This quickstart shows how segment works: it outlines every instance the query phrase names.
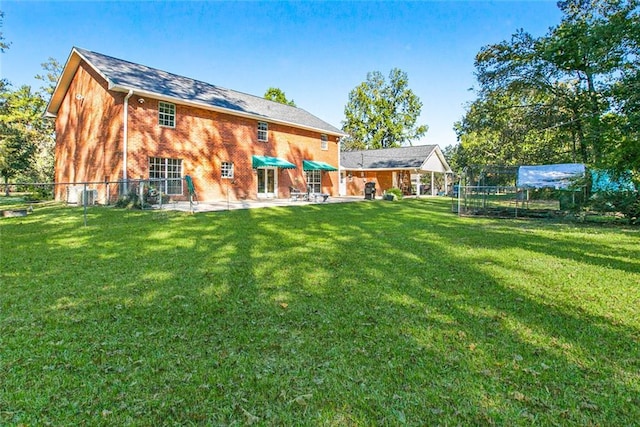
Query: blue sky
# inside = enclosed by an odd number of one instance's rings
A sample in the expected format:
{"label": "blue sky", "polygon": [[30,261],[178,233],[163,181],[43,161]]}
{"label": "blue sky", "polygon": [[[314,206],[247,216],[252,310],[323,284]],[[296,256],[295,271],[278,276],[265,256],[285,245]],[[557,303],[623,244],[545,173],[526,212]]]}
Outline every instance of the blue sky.
{"label": "blue sky", "polygon": [[270,87],[278,87],[299,106],[337,127],[341,127],[349,92],[366,79],[368,71],[381,71],[386,77],[393,67],[408,73],[410,87],[423,103],[419,124],[428,124],[429,132],[418,144],[438,144],[443,148],[456,142],[452,124],[464,115],[464,104],[474,99],[474,57],[482,46],[508,39],[520,27],[538,37],[560,22],[561,16],[555,1],[452,1],[373,2],[365,1],[294,2],[138,1],[23,1],[0,0],[0,9],[5,13],[2,31],[11,48],[1,55],[1,76],[17,87],[25,83],[37,88],[42,85],[32,77],[43,72],[41,66],[51,56],[64,64],[73,46],[79,47],[259,96]]}

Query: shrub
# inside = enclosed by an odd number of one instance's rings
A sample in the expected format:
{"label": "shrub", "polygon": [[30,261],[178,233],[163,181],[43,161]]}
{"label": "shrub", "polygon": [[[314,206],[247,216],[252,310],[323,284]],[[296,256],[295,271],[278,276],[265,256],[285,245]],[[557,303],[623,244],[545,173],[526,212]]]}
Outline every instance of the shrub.
{"label": "shrub", "polygon": [[401,200],[403,197],[402,191],[398,188],[394,188],[396,187],[386,190],[385,194],[388,195],[390,194],[393,195],[395,200]]}
{"label": "shrub", "polygon": [[636,224],[640,223],[640,194],[636,191],[605,191],[594,193],[589,200],[589,208],[594,211],[602,214],[607,213],[618,213],[628,220],[629,224]]}
{"label": "shrub", "polygon": [[118,208],[135,209],[141,209],[140,199],[138,194],[135,190],[131,190],[126,195],[120,196],[114,206]]}
{"label": "shrub", "polygon": [[31,186],[28,188],[29,192],[24,197],[25,202],[38,202],[46,200],[53,200],[53,195],[52,190],[43,186]]}
{"label": "shrub", "polygon": [[164,205],[169,202],[170,198],[164,193],[160,198],[160,193],[153,187],[143,183],[143,191],[142,200],[141,200],[138,186],[134,184],[129,188],[129,192],[127,194],[120,197],[114,205],[119,208],[136,209],[142,209],[142,205],[141,201],[144,202],[144,206],[147,207],[154,204],[160,203],[160,199]]}

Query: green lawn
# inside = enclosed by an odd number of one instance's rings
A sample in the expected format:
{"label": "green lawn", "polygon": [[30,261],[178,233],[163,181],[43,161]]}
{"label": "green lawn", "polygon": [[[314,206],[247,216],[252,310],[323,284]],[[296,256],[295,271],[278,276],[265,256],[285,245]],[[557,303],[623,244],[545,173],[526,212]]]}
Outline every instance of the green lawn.
{"label": "green lawn", "polygon": [[640,229],[539,221],[455,217],[447,198],[257,209],[192,215],[91,207],[85,228],[81,208],[37,207],[28,217],[0,219],[0,425],[442,425],[572,425],[631,426],[640,421]]}

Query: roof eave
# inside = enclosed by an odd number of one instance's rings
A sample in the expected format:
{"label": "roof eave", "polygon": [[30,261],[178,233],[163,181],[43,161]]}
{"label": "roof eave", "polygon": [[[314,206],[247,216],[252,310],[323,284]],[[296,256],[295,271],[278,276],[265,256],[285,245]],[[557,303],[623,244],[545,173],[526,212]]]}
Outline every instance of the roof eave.
{"label": "roof eave", "polygon": [[344,170],[363,171],[389,171],[406,170],[410,170],[412,171],[417,170],[421,170],[421,169],[413,167],[402,167],[380,168],[367,168],[353,167],[349,167],[342,165],[342,169]]}
{"label": "roof eave", "polygon": [[444,155],[444,154],[440,148],[437,144],[432,152],[432,153],[435,152],[439,159],[441,163],[445,166],[446,172],[447,173],[453,173],[453,172]]}
{"label": "roof eave", "polygon": [[59,108],[81,62],[83,61],[87,64],[107,82],[109,89],[115,85],[96,67],[75,47],[73,47],[63,69],[62,73],[60,77],[45,111],[45,117],[56,117]]}
{"label": "roof eave", "polygon": [[63,70],[46,107],[44,115],[46,117],[56,117],[58,110],[75,74],[80,63],[79,53],[73,48],[66,62]]}

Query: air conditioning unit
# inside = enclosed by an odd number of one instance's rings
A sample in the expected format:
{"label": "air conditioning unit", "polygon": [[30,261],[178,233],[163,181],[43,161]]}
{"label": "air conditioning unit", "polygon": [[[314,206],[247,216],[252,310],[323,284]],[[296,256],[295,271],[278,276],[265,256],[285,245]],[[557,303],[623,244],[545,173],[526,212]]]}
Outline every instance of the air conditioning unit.
{"label": "air conditioning unit", "polygon": [[78,204],[79,202],[79,196],[82,191],[83,191],[84,187],[85,186],[68,186],[67,188],[66,201],[68,204]]}
{"label": "air conditioning unit", "polygon": [[83,189],[78,191],[77,195],[77,199],[78,205],[83,206],[85,205],[85,199],[86,201],[86,205],[93,205],[97,204],[98,192],[96,189],[91,189],[85,190]]}

